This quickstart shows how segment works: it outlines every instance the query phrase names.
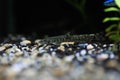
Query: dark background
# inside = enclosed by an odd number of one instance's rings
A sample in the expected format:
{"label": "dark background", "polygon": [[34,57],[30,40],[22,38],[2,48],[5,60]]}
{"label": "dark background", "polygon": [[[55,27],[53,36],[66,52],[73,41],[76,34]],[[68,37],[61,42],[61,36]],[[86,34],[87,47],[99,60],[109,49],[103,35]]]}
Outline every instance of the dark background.
{"label": "dark background", "polygon": [[102,22],[105,16],[103,11],[104,7],[103,4],[103,0],[86,0],[85,9],[84,8],[87,18],[88,19],[84,22],[82,18],[83,18],[83,16],[78,9],[68,3],[64,0],[0,0],[0,36],[8,35],[10,33],[17,34],[21,34],[30,35],[36,33],[42,36],[45,35],[51,35],[51,36],[63,34],[70,32],[74,34],[87,33],[94,33],[104,31],[105,27],[105,26]]}

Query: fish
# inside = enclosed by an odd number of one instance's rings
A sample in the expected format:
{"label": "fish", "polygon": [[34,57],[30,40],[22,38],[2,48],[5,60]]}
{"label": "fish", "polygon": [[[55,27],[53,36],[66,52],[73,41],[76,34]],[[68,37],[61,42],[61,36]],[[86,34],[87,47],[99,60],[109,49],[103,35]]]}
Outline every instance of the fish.
{"label": "fish", "polygon": [[101,33],[88,34],[74,35],[76,34],[72,35],[68,34],[58,36],[50,37],[42,39],[41,40],[42,44],[43,42],[47,42],[50,43],[48,42],[53,43],[58,43],[58,44],[62,42],[71,42],[75,41],[73,42],[85,43],[89,43],[94,42],[94,43],[98,42],[103,43],[107,41],[108,42],[107,38],[105,37],[103,33],[99,32]]}

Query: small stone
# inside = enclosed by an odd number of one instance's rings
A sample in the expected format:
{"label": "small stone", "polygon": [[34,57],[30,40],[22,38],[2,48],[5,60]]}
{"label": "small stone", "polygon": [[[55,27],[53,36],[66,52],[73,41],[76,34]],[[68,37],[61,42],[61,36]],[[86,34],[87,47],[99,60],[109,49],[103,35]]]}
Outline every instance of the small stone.
{"label": "small stone", "polygon": [[18,56],[16,57],[23,55],[23,52],[21,51],[17,52],[16,51],[15,56]]}
{"label": "small stone", "polygon": [[31,41],[29,40],[23,40],[21,43],[20,41],[20,45],[25,46],[28,44],[31,44]]}
{"label": "small stone", "polygon": [[54,58],[55,57],[56,53],[54,50],[51,54]]}
{"label": "small stone", "polygon": [[88,50],[93,49],[95,47],[91,44],[90,43],[87,47]]}
{"label": "small stone", "polygon": [[26,47],[21,47],[22,51],[29,51],[30,50],[28,46]]}
{"label": "small stone", "polygon": [[90,49],[92,50],[88,50],[88,54],[93,54],[95,50],[96,49]]}
{"label": "small stone", "polygon": [[13,53],[9,53],[9,57],[13,57],[15,55]]}
{"label": "small stone", "polygon": [[82,44],[83,43],[77,45],[83,48],[87,48],[85,47],[88,46],[88,43],[84,43]]}
{"label": "small stone", "polygon": [[20,39],[23,41],[24,40],[26,40],[26,37],[22,36]]}
{"label": "small stone", "polygon": [[8,54],[11,53],[14,53],[16,51],[12,48],[10,48],[4,51]]}
{"label": "small stone", "polygon": [[109,56],[110,59],[114,59],[115,57],[115,56],[112,52]]}
{"label": "small stone", "polygon": [[39,45],[38,46],[42,45],[42,41],[40,39],[36,39],[35,42],[35,44]]}
{"label": "small stone", "polygon": [[35,46],[31,48],[31,51],[33,51],[37,49],[37,47]]}
{"label": "small stone", "polygon": [[7,57],[7,54],[5,53],[3,53],[3,57]]}
{"label": "small stone", "polygon": [[72,51],[73,49],[72,48],[68,48],[68,51]]}
{"label": "small stone", "polygon": [[0,46],[0,51],[2,51],[6,49],[3,45],[1,48]]}
{"label": "small stone", "polygon": [[34,58],[38,55],[39,51],[37,50],[35,50],[31,52],[31,56],[29,57]]}
{"label": "small stone", "polygon": [[107,54],[99,54],[101,55],[97,55],[97,59],[101,61],[105,60],[109,58],[109,55]]}
{"label": "small stone", "polygon": [[48,50],[51,46],[49,45],[44,48]]}
{"label": "small stone", "polygon": [[7,48],[12,46],[12,44],[8,43],[4,44],[3,46]]}
{"label": "small stone", "polygon": [[50,52],[54,51],[54,49],[53,48],[49,48]]}
{"label": "small stone", "polygon": [[58,50],[65,51],[65,47],[63,46],[61,46],[57,48],[60,49]]}
{"label": "small stone", "polygon": [[87,54],[87,51],[84,49],[83,48],[80,52],[81,55],[83,56]]}
{"label": "small stone", "polygon": [[105,45],[104,43],[103,47],[107,47],[106,43]]}
{"label": "small stone", "polygon": [[75,54],[76,57],[79,57],[80,55],[79,51],[78,53],[77,51]]}
{"label": "small stone", "polygon": [[85,61],[84,60],[84,58],[80,56],[76,58],[78,59],[77,60],[81,62]]}
{"label": "small stone", "polygon": [[35,42],[37,44],[39,44],[41,40],[40,39],[36,39]]}
{"label": "small stone", "polygon": [[46,51],[47,50],[43,49],[43,47],[41,47],[38,49],[39,53],[45,53]]}

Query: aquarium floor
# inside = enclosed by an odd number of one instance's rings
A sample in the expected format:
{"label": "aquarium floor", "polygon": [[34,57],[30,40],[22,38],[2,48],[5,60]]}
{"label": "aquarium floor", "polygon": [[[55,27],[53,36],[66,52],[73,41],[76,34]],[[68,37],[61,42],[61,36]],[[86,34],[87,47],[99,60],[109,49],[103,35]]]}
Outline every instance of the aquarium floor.
{"label": "aquarium floor", "polygon": [[16,36],[13,36],[7,37],[2,40],[1,39],[0,48],[0,80],[120,80],[120,52],[118,51],[113,51],[113,48],[114,44],[105,44],[91,43],[87,43],[71,42],[62,42],[59,44],[53,43],[55,42],[49,43],[47,42],[41,43],[41,39],[36,38],[34,39],[20,35]]}

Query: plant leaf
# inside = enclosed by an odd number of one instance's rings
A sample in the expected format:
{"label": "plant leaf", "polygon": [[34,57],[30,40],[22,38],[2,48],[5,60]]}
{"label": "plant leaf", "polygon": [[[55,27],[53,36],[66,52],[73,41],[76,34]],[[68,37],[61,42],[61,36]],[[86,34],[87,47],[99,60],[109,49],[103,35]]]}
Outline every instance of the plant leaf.
{"label": "plant leaf", "polygon": [[103,23],[110,21],[120,21],[120,18],[118,17],[106,17],[103,21]]}
{"label": "plant leaf", "polygon": [[105,9],[104,8],[104,12],[116,11],[119,12],[119,9],[115,7],[110,7]]}
{"label": "plant leaf", "polygon": [[106,35],[107,36],[113,35],[117,35],[117,31],[109,31],[111,32],[107,32]]}
{"label": "plant leaf", "polygon": [[112,40],[119,42],[120,40],[120,35],[111,35],[108,37]]}
{"label": "plant leaf", "polygon": [[108,28],[107,27],[105,31],[108,32],[112,30],[114,28],[118,26],[117,24],[114,24],[110,25]]}
{"label": "plant leaf", "polygon": [[115,0],[115,4],[120,8],[120,0]]}

